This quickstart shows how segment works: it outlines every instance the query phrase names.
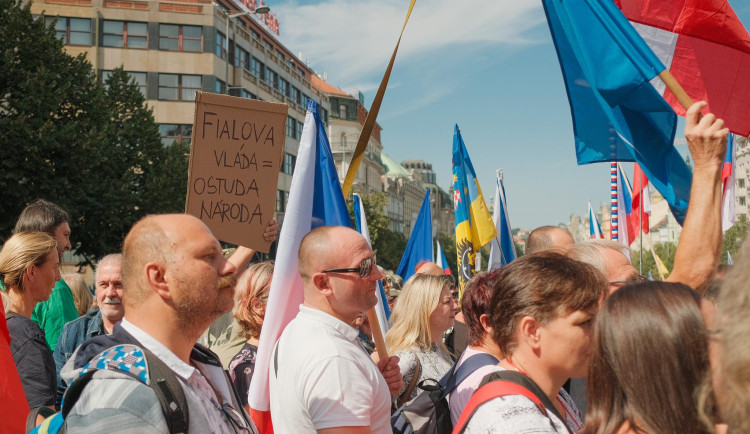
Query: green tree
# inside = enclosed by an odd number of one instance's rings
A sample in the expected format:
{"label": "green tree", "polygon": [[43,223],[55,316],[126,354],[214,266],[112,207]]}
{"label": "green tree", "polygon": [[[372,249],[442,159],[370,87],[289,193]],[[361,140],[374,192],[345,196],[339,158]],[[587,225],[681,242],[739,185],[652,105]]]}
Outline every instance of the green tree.
{"label": "green tree", "polygon": [[720,264],[727,264],[727,252],[729,252],[735,260],[739,255],[741,247],[747,235],[750,228],[750,223],[745,215],[738,215],[734,225],[724,233],[723,244],[723,248],[720,257]]}
{"label": "green tree", "polygon": [[[676,250],[676,245],[671,243],[656,243],[654,246],[654,251],[661,260],[670,273],[673,269],[675,252]],[[642,252],[642,259],[643,265],[641,274],[648,277],[649,271],[655,280],[660,280],[660,277],[656,262],[650,250],[644,248]],[[637,251],[633,251],[631,258],[631,261],[636,270],[641,270],[641,253]],[[665,274],[665,279],[669,274]]]}
{"label": "green tree", "polygon": [[[406,246],[407,241],[403,234],[389,230],[389,220],[385,213],[385,208],[388,204],[388,193],[380,192],[381,193],[360,194],[367,221],[369,233],[372,245],[377,257],[378,265],[384,268],[395,272],[400,262],[404,250]],[[347,203],[352,221],[354,221],[353,206],[353,199],[347,199]]]}
{"label": "green tree", "polygon": [[4,193],[0,215],[0,238],[8,237],[20,212],[33,198],[42,197],[56,202],[70,213],[75,250],[89,261],[120,249],[123,237],[136,220],[147,213],[183,210],[187,181],[187,150],[184,144],[163,148],[151,110],[144,105],[144,99],[135,83],[120,68],[112,73],[105,86],[98,80],[84,54],[73,57],[65,53],[53,29],[46,27],[43,16],[35,18],[31,15],[29,3],[0,0],[0,91],[0,188]]}

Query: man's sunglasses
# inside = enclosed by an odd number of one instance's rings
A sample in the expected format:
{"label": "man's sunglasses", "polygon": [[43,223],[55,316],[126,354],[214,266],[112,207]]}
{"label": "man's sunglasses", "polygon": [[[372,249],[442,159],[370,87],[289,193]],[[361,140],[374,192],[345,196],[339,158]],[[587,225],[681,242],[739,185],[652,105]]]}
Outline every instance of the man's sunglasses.
{"label": "man's sunglasses", "polygon": [[364,259],[357,268],[353,268],[331,269],[323,270],[322,273],[340,273],[357,272],[360,278],[367,278],[371,274],[372,270],[375,265],[375,257],[373,254],[373,257]]}

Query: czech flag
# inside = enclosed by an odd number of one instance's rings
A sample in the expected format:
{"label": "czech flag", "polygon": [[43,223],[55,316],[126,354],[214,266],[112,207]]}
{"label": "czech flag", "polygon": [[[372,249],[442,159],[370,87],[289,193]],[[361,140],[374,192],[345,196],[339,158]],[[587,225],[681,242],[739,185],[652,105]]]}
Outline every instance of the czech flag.
{"label": "czech flag", "polygon": [[736,155],[734,143],[734,134],[730,134],[727,147],[727,153],[722,168],[722,228],[724,232],[733,226],[735,219],[735,181],[734,164]]}
{"label": "czech flag", "polygon": [[436,241],[436,248],[437,252],[436,257],[436,264],[441,268],[442,268],[446,275],[452,275],[452,273],[445,254],[439,242],[440,241]]}
{"label": "czech flag", "polygon": [[326,129],[319,116],[317,103],[308,99],[307,113],[300,142],[297,161],[291,185],[287,210],[280,232],[276,263],[259,343],[255,369],[248,396],[248,403],[251,408],[251,415],[261,434],[273,432],[270,415],[269,370],[273,349],[284,328],[299,313],[299,307],[304,301],[302,281],[298,266],[298,252],[302,238],[314,228],[321,226],[352,226],[326,133]]}

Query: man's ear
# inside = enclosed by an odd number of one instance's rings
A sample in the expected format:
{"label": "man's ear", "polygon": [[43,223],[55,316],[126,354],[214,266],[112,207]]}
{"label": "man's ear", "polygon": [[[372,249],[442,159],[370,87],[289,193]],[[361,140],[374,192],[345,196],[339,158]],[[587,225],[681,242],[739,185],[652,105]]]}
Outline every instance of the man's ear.
{"label": "man's ear", "polygon": [[154,291],[161,297],[167,299],[172,299],[166,275],[166,267],[164,263],[158,262],[150,262],[145,265],[147,282],[152,289]]}
{"label": "man's ear", "polygon": [[540,329],[541,325],[537,319],[527,315],[521,318],[519,325],[519,343],[523,342],[533,349],[538,349],[540,345]]}
{"label": "man's ear", "polygon": [[328,274],[324,273],[315,273],[311,278],[314,285],[317,290],[322,294],[326,296],[331,295],[333,290],[330,284],[330,279]]}

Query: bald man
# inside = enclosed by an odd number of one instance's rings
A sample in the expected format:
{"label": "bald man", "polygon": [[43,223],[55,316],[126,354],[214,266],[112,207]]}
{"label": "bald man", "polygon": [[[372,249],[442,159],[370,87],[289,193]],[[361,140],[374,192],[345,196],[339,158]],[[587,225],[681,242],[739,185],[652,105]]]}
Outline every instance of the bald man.
{"label": "bald man", "polygon": [[443,269],[433,262],[427,261],[421,261],[415,268],[415,274],[427,274],[436,276],[440,276],[445,275],[445,271]]}
{"label": "bald man", "polygon": [[575,243],[570,233],[565,229],[554,226],[542,226],[533,230],[529,235],[526,241],[525,254],[532,254],[536,252],[551,250],[555,250],[565,254]]}
{"label": "bald man", "polygon": [[[138,370],[146,360],[137,352],[142,349],[150,351],[172,371],[186,400],[189,424],[186,433],[253,433],[257,431],[239,402],[217,356],[195,342],[216,318],[232,308],[235,266],[224,258],[220,244],[205,224],[190,215],[159,215],[146,217],[135,224],[124,240],[122,272],[124,318],[114,326],[113,334],[94,337],[80,346],[60,373],[69,384],[80,376],[84,365],[99,366],[108,363],[110,368],[97,371],[65,419],[69,431],[108,432],[117,426],[130,432],[169,433],[167,418],[153,389],[137,378]],[[114,369],[108,359],[114,353],[125,353],[122,361],[114,354],[115,362],[129,367],[130,376]],[[104,352],[112,347],[125,345],[124,350]],[[169,407],[180,400],[172,397]],[[153,385],[162,388],[165,384]]]}
{"label": "bald man", "polygon": [[270,392],[271,414],[275,431],[281,434],[307,432],[330,433],[391,433],[390,418],[391,396],[403,387],[397,356],[382,360],[376,365],[370,358],[358,338],[358,332],[354,326],[376,302],[376,284],[382,275],[375,263],[374,253],[363,237],[354,230],[343,227],[321,227],[313,230],[303,238],[299,251],[299,268],[304,289],[304,303],[295,319],[291,321],[282,334],[275,349],[270,374]]}

